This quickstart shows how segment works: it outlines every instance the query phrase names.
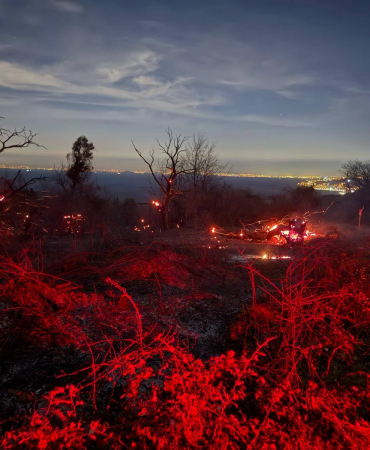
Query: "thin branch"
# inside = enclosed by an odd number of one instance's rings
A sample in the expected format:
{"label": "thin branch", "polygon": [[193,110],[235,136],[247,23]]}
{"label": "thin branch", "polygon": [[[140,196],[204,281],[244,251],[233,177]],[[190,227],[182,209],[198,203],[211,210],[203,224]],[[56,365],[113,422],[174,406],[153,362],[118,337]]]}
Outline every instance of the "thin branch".
{"label": "thin branch", "polygon": [[[34,140],[38,133],[33,133],[31,130],[27,131],[25,127],[19,130],[16,129],[13,131],[0,127],[0,153],[6,150],[17,148],[26,148],[32,145],[41,148],[46,148],[46,147],[34,141]],[[17,142],[10,142],[15,140]]]}
{"label": "thin branch", "polygon": [[149,163],[139,150],[136,147],[133,141],[131,141],[133,146],[135,150],[138,154],[148,166],[153,177],[156,182],[162,191],[164,192],[163,186],[157,178],[154,171],[153,172],[154,154],[154,150],[153,150],[150,152],[151,162]]}
{"label": "thin branch", "polygon": [[49,179],[49,177],[44,177],[46,176],[41,175],[38,177],[33,178],[24,183],[20,186],[18,188],[14,189],[14,185],[17,179],[20,175],[21,171],[19,170],[13,180],[8,180],[3,177],[0,178],[0,180],[1,180],[6,183],[6,184],[10,190],[9,194],[5,194],[3,200],[2,199],[2,204],[6,202],[11,198],[13,197],[26,188],[40,181],[44,181]]}

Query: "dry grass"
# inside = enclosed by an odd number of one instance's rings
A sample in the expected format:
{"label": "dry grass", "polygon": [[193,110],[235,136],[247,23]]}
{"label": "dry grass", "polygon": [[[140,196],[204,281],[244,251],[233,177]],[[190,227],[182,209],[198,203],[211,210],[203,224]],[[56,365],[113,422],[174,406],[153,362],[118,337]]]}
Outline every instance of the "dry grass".
{"label": "dry grass", "polygon": [[122,285],[122,281],[145,280],[182,287],[189,282],[188,260],[167,249],[157,253],[122,253],[118,259],[113,254],[100,264],[94,264],[87,257],[84,264],[77,264],[80,274],[94,273],[99,276],[103,287],[98,293],[84,292],[81,286],[46,274],[25,255],[15,260],[2,258],[0,265],[1,289],[1,350],[3,359],[13,358],[19,353],[29,358],[41,352],[72,353],[73,364],[60,368],[40,392],[33,392],[24,400],[18,392],[18,404],[12,416],[1,415],[1,448],[68,448],[213,449],[370,449],[369,373],[370,277],[367,269],[369,256],[337,243],[320,241],[297,254],[282,279],[270,280],[253,265],[244,264],[245,282],[250,286],[253,301],[239,316],[231,331],[234,340],[246,344],[205,361],[196,358],[172,330],[144,320],[139,305]]}

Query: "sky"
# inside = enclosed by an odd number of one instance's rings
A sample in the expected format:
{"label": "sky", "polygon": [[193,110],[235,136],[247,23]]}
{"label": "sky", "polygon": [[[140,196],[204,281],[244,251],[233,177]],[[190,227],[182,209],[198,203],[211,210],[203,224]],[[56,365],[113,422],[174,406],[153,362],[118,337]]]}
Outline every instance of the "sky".
{"label": "sky", "polygon": [[215,143],[221,160],[230,162],[233,172],[277,174],[336,174],[342,163],[349,159],[369,159],[370,117],[370,2],[357,0],[187,0],[0,0],[0,106],[1,126],[11,128],[24,126],[39,134],[36,139],[48,149],[32,148],[0,154],[0,164],[25,164],[33,166],[52,166],[61,162],[78,136],[86,135],[95,145],[94,167],[126,170],[145,170],[143,163],[135,154],[130,140],[145,154],[166,136],[165,131],[169,126],[174,133],[188,136],[202,134]]}

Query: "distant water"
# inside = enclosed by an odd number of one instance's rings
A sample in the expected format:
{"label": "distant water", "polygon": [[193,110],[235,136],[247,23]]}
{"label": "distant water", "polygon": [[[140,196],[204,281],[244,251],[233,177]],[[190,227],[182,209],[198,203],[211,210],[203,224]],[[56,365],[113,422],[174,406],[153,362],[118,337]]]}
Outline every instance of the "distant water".
{"label": "distant water", "polygon": [[[155,185],[150,174],[139,174],[131,172],[114,173],[102,172],[98,172],[91,175],[91,181],[95,181],[102,189],[106,188],[112,195],[117,196],[122,199],[127,198],[135,198],[137,202],[146,201],[153,197],[151,183],[154,188]],[[284,188],[289,187],[295,187],[300,180],[295,178],[284,179],[274,178],[252,177],[248,178],[236,177],[223,177],[223,180],[236,188],[245,189],[250,189],[256,194],[266,197],[273,195],[281,194]],[[42,175],[49,177],[53,176],[53,171],[45,171],[33,169],[29,171],[23,170],[21,172],[25,180]],[[4,176],[9,179],[13,178],[17,174],[17,169],[0,169],[0,177]]]}

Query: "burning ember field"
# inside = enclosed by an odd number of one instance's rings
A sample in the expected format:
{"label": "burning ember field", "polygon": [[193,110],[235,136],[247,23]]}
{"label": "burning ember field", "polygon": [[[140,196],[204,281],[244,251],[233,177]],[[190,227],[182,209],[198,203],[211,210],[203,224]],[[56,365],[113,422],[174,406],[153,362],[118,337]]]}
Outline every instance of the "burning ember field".
{"label": "burning ember field", "polygon": [[55,449],[63,448],[162,449],[370,449],[370,268],[370,249],[365,235],[355,240],[313,236],[300,245],[292,246],[232,239],[215,233],[187,233],[177,230],[154,237],[145,231],[135,234],[136,241],[112,250],[87,251],[80,238],[65,237],[63,242],[50,243],[41,251],[38,245],[0,260],[1,296],[1,406],[0,447],[4,449],[20,448]]}

